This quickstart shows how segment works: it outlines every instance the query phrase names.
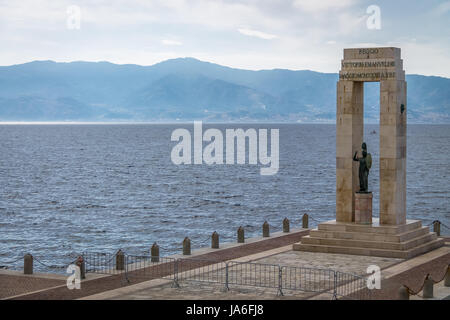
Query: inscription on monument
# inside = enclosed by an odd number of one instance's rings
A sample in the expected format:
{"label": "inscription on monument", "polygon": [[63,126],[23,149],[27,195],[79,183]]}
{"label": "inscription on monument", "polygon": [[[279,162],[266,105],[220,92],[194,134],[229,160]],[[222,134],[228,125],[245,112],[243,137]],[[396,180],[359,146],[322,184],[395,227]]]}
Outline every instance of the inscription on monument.
{"label": "inscription on monument", "polygon": [[360,72],[356,73],[342,73],[339,75],[339,79],[342,80],[348,80],[369,79],[377,79],[377,81],[381,80],[390,79],[396,79],[396,72],[369,72],[365,73],[363,72]]}
{"label": "inscription on monument", "polygon": [[363,54],[377,54],[379,52],[379,48],[360,48],[362,49],[358,49],[360,50],[358,51],[360,55]]}
{"label": "inscription on monument", "polygon": [[339,80],[358,81],[374,81],[403,79],[402,62],[395,54],[396,50],[392,48],[368,48],[366,49],[344,49],[344,58],[341,62],[341,70],[339,73]]}
{"label": "inscription on monument", "polygon": [[344,59],[341,63],[341,67],[344,68],[384,68],[395,67],[395,61],[393,60],[388,60],[382,61],[378,60],[364,61],[353,60],[353,61],[346,60],[345,62]]}

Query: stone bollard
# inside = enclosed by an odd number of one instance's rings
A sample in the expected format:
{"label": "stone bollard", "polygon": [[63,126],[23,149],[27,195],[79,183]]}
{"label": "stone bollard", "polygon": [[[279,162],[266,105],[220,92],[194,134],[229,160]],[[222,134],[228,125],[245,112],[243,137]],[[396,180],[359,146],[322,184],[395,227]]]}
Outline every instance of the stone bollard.
{"label": "stone bollard", "polygon": [[407,287],[403,286],[401,286],[398,291],[399,300],[409,300],[410,298],[409,292]]}
{"label": "stone bollard", "polygon": [[191,243],[189,238],[188,237],[185,237],[184,241],[183,239],[183,255],[190,255],[191,253]]}
{"label": "stone bollard", "polygon": [[309,224],[308,222],[309,218],[308,214],[305,213],[302,218],[302,228],[303,228],[307,229]]}
{"label": "stone bollard", "polygon": [[150,252],[151,254],[151,262],[159,262],[160,258],[159,253],[159,247],[156,242],[152,245]]}
{"label": "stone bollard", "polygon": [[33,256],[30,254],[26,254],[24,257],[24,274],[33,274]]}
{"label": "stone bollard", "polygon": [[449,287],[450,287],[450,265],[446,267],[448,268],[447,269],[446,274],[444,280],[444,286]]}
{"label": "stone bollard", "polygon": [[211,239],[211,248],[216,249],[220,248],[219,247],[219,235],[215,230],[212,234]]}
{"label": "stone bollard", "polygon": [[288,218],[286,218],[288,217],[284,218],[283,223],[283,232],[287,233],[290,232],[290,223]]}
{"label": "stone bollard", "polygon": [[237,231],[237,242],[240,243],[244,243],[245,241],[245,235],[244,228],[241,226],[240,226]]}
{"label": "stone bollard", "polygon": [[440,228],[441,222],[437,220],[433,222],[433,231],[436,232],[436,233],[439,238],[440,234]]}
{"label": "stone bollard", "polygon": [[85,279],[85,264],[84,260],[82,256],[80,256],[77,258],[76,265],[79,267],[80,271],[80,279]]}
{"label": "stone bollard", "polygon": [[116,270],[124,270],[125,268],[125,256],[121,249],[120,248],[116,255]]}
{"label": "stone bollard", "polygon": [[270,237],[269,225],[267,221],[266,220],[263,224],[262,229],[263,237]]}
{"label": "stone bollard", "polygon": [[424,282],[423,291],[423,298],[433,298],[433,289],[434,283],[430,275],[427,275],[427,276]]}

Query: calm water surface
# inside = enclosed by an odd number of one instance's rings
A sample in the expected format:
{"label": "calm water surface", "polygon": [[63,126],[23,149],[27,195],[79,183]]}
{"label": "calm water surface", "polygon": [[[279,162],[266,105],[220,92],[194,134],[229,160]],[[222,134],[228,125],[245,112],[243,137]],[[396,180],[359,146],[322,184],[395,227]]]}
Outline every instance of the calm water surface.
{"label": "calm water surface", "polygon": [[[257,165],[190,165],[176,166],[171,162],[170,153],[175,143],[170,141],[171,131],[182,126],[193,132],[193,124],[153,125],[0,125],[0,265],[8,265],[28,251],[47,264],[57,266],[67,263],[80,252],[86,250],[113,252],[120,247],[128,253],[145,254],[154,241],[160,244],[162,256],[178,252],[183,238],[189,235],[193,247],[208,246],[208,236],[214,231],[220,233],[221,241],[234,240],[236,229],[241,225],[246,228],[246,236],[260,235],[260,227],[265,220],[271,224],[271,231],[280,231],[282,218],[288,217],[294,227],[300,227],[302,213],[308,213],[315,221],[335,219],[335,125],[277,124],[227,124],[204,125],[204,129],[214,127],[223,130],[227,128],[280,128],[280,170],[275,176],[261,176]],[[450,226],[450,144],[450,125],[408,125],[407,198],[408,219],[422,219],[425,225],[437,219]],[[378,125],[366,125],[365,138],[374,161],[369,178],[370,189],[374,190],[374,215],[378,216]],[[23,262],[19,260],[14,266],[19,268]],[[377,134],[369,134],[374,129]]]}

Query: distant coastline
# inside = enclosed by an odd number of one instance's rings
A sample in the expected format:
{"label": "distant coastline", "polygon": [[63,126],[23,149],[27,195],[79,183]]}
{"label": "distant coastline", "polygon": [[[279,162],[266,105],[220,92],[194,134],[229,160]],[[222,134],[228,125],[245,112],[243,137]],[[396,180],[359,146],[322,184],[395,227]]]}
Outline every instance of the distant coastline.
{"label": "distant coastline", "polygon": [[[0,68],[0,122],[43,122],[148,123],[176,123],[197,120],[214,123],[297,123],[334,123],[336,114],[336,91],[337,73],[324,73],[307,70],[297,70],[277,69],[256,71],[232,68],[191,58],[176,58],[150,66],[128,65],[119,65],[107,62],[82,62],[61,63],[50,61],[38,61]],[[409,123],[450,123],[450,101],[447,96],[450,91],[450,79],[437,76],[409,75],[405,76],[408,84],[408,95],[407,110]],[[364,91],[365,123],[377,123],[379,116],[379,83],[366,83]]]}
{"label": "distant coastline", "polygon": [[[193,124],[193,120],[181,120],[179,121],[159,121],[125,122],[113,121],[109,122],[89,121],[40,121],[0,121],[0,125],[165,125],[188,124]],[[306,122],[284,121],[257,121],[251,122],[247,120],[245,121],[230,121],[226,122],[220,121],[208,121],[202,120],[204,124],[244,124],[242,125],[251,124],[287,124],[310,125],[335,125],[335,120],[328,122]],[[410,122],[407,125],[443,125],[448,126],[450,123],[432,123]],[[366,125],[379,125],[379,123],[378,122],[365,122]]]}

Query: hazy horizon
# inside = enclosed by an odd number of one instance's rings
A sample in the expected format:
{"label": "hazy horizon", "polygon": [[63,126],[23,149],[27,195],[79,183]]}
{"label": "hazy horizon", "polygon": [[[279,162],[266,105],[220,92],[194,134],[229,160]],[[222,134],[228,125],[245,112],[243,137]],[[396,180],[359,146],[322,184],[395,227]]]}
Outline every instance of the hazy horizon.
{"label": "hazy horizon", "polygon": [[[283,70],[290,71],[308,71],[326,74],[339,74],[339,69],[334,72],[322,72],[317,70],[307,69],[291,69],[281,68],[261,69],[253,70],[251,69],[237,68],[226,65],[223,65],[216,62],[203,60],[199,59],[195,57],[183,57],[179,57],[166,59],[153,63],[155,64],[146,65],[131,63],[115,63],[110,61],[104,60],[93,61],[85,60],[60,61],[52,60],[32,60],[25,62],[16,64],[8,65],[0,65],[0,67],[10,67],[22,65],[31,63],[40,62],[46,62],[66,64],[77,63],[106,63],[119,66],[130,66],[147,67],[151,67],[168,61],[177,60],[188,59],[195,60],[206,63],[213,64],[232,69],[248,71],[256,71],[254,72],[263,71]],[[435,77],[447,79],[450,79],[450,75],[449,77],[437,75],[429,75],[414,73],[404,73],[407,75],[416,75],[428,77]]]}

